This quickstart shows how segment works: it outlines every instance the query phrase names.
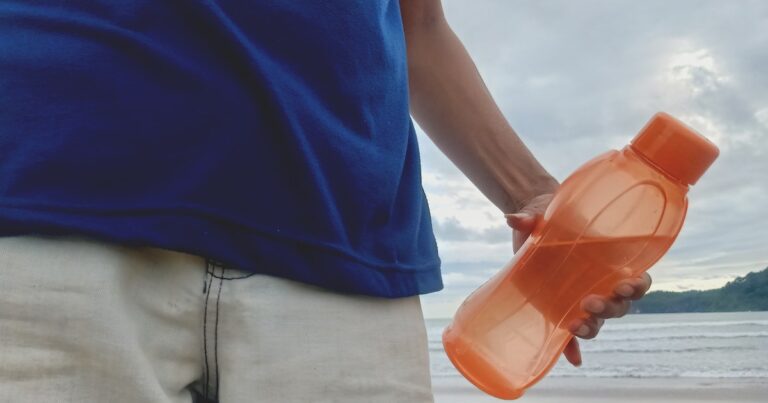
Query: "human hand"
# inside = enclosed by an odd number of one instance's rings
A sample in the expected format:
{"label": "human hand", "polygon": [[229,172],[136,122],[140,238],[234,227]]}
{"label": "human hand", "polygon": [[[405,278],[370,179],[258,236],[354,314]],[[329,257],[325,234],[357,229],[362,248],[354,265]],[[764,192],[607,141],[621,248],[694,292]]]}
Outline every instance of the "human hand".
{"label": "human hand", "polygon": [[[651,285],[651,277],[644,272],[641,276],[622,280],[614,287],[613,294],[608,297],[597,295],[587,295],[581,302],[581,308],[590,315],[586,319],[573,321],[568,328],[574,336],[584,339],[591,339],[596,336],[603,324],[605,319],[622,317],[628,312],[631,300],[636,300],[644,296]],[[531,233],[535,226],[538,219],[542,215],[553,198],[553,194],[543,194],[532,199],[517,213],[505,215],[508,225],[513,228],[513,249],[516,253]],[[572,338],[566,347],[563,353],[567,360],[574,366],[581,366],[582,359],[578,342],[576,338]]]}

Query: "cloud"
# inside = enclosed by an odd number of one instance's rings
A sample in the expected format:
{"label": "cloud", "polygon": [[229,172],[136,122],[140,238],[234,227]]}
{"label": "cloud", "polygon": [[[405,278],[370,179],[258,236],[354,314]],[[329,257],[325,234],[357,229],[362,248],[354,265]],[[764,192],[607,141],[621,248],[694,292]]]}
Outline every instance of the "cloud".
{"label": "cloud", "polygon": [[[653,269],[654,288],[675,289],[680,286],[688,289],[718,287],[736,276],[768,266],[768,48],[768,2],[747,0],[736,2],[683,0],[672,2],[658,0],[639,2],[573,1],[525,1],[487,0],[479,3],[456,0],[444,0],[446,16],[472,56],[502,111],[538,159],[560,180],[584,162],[610,148],[622,148],[653,113],[664,109],[715,141],[722,148],[719,160],[690,192],[690,208],[685,226],[673,248]],[[420,130],[425,190],[430,202],[445,272],[476,276],[479,267],[504,264],[511,256],[509,237],[500,212],[448,161]],[[450,281],[444,294],[454,302],[471,291],[468,283]],[[442,300],[441,309],[451,305]]]}
{"label": "cloud", "polygon": [[512,238],[512,230],[507,225],[502,224],[484,228],[480,230],[465,227],[457,217],[448,217],[443,220],[433,219],[433,226],[434,232],[438,240],[445,241],[467,241],[491,243],[502,243],[511,244]]}
{"label": "cloud", "polygon": [[448,217],[441,223],[439,220],[433,219],[433,228],[435,235],[439,240],[446,241],[465,241],[473,238],[474,231],[462,226],[457,218],[453,217]]}
{"label": "cloud", "polygon": [[487,280],[487,278],[483,276],[473,275],[469,275],[465,273],[459,272],[450,272],[444,274],[443,278],[444,282],[447,286],[454,287],[458,286],[477,287],[479,286]]}

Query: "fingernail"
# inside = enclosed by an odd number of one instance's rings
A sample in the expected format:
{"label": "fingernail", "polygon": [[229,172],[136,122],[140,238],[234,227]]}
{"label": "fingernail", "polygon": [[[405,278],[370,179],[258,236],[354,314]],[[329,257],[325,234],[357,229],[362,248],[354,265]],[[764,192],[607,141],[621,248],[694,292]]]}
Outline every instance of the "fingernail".
{"label": "fingernail", "polygon": [[633,295],[634,291],[634,289],[630,286],[626,284],[623,284],[616,289],[616,293],[621,296],[623,297],[627,297],[627,298]]}
{"label": "fingernail", "polygon": [[578,336],[582,337],[586,336],[589,332],[589,330],[588,326],[584,325],[581,325],[577,330],[575,333]]}
{"label": "fingernail", "polygon": [[605,307],[605,305],[602,301],[596,300],[592,300],[587,304],[586,309],[588,311],[595,314],[598,314],[604,311]]}
{"label": "fingernail", "polygon": [[530,215],[526,213],[510,213],[503,215],[507,218],[509,218],[524,219],[530,217]]}

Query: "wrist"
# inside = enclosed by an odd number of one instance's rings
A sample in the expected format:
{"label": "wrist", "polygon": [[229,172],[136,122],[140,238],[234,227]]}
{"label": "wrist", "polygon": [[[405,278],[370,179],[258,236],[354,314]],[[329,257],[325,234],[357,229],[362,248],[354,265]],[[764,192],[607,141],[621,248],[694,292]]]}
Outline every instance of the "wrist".
{"label": "wrist", "polygon": [[550,195],[556,192],[560,185],[558,181],[546,172],[545,172],[541,174],[529,176],[525,187],[508,191],[508,201],[505,205],[505,214],[521,212],[520,211],[525,207],[531,203],[531,201],[543,195]]}

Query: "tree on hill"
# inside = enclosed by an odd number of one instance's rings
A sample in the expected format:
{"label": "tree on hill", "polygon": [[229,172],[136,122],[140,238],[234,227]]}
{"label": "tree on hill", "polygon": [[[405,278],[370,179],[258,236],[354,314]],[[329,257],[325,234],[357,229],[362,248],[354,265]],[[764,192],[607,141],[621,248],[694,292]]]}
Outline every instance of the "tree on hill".
{"label": "tree on hill", "polygon": [[745,276],[736,278],[719,289],[700,291],[695,290],[682,292],[656,291],[648,294],[642,299],[633,303],[631,313],[665,313],[688,312],[716,312],[739,311],[761,311],[768,310],[768,268],[761,271],[749,273]]}

